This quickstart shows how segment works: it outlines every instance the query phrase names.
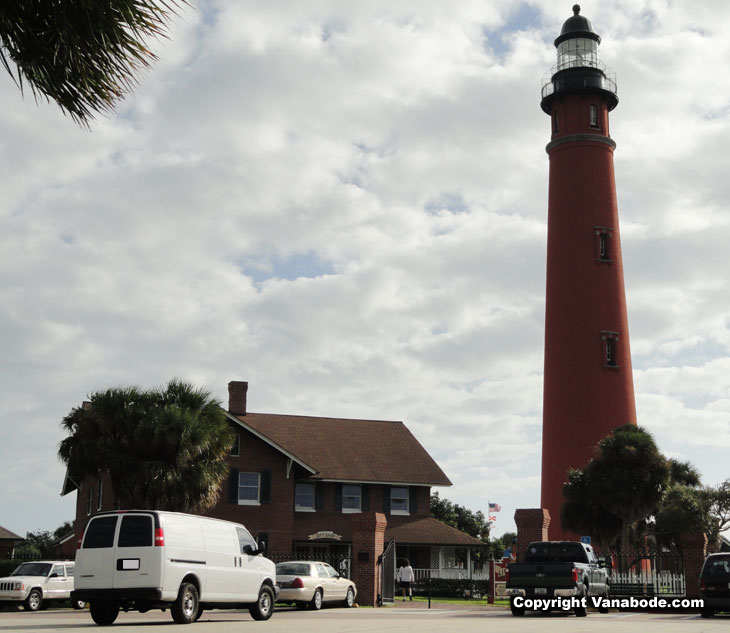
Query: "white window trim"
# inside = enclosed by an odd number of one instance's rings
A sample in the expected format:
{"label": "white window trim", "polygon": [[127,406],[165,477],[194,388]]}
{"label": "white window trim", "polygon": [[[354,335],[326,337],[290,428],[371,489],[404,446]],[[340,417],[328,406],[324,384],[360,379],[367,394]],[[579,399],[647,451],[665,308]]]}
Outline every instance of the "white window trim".
{"label": "white window trim", "polygon": [[[257,472],[239,472],[239,481],[238,492],[239,496],[238,501],[238,505],[244,505],[257,506],[261,505],[260,501],[261,491],[261,474]],[[257,493],[257,497],[255,500],[251,499],[240,499],[240,478],[241,474],[255,474],[258,480]]]}
{"label": "white window trim", "polygon": [[[362,484],[344,484],[342,492],[342,512],[347,514],[362,513]],[[358,508],[346,508],[344,501],[346,496],[352,497],[355,495],[345,495],[344,489],[344,485],[357,486],[359,490],[358,501]]]}
{"label": "white window trim", "polygon": [[[295,512],[316,512],[316,489],[315,484],[307,482],[299,482],[299,484],[295,484]],[[305,506],[297,505],[296,500],[296,489],[297,485],[311,485],[313,490],[312,499],[312,506]]]}
{"label": "white window trim", "polygon": [[[410,491],[408,487],[404,486],[392,486],[390,492],[390,503],[391,507],[390,514],[396,516],[410,516]],[[401,489],[405,490],[405,494],[406,510],[398,509],[392,509],[393,497],[393,491],[396,489]],[[398,498],[403,499],[403,496]]]}

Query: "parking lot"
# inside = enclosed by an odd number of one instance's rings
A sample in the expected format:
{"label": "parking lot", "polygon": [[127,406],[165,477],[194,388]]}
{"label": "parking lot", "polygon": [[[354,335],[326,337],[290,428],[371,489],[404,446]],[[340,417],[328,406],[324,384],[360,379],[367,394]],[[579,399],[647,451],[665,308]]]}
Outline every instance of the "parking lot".
{"label": "parking lot", "polygon": [[277,609],[271,620],[257,623],[245,611],[207,611],[198,623],[187,626],[174,624],[169,613],[154,611],[144,614],[135,612],[121,613],[113,627],[98,627],[92,622],[88,611],[52,610],[36,613],[0,611],[0,631],[52,633],[118,629],[122,633],[151,632],[165,630],[195,633],[213,633],[257,631],[268,633],[330,633],[349,632],[356,633],[409,632],[485,632],[485,627],[504,633],[540,630],[546,633],[563,633],[567,631],[602,633],[610,633],[619,628],[627,633],[693,633],[728,632],[730,616],[719,616],[712,619],[702,619],[698,614],[678,613],[663,613],[659,614],[612,612],[608,614],[590,613],[586,619],[564,614],[541,615],[528,613],[524,618],[515,618],[506,609],[484,608],[429,609],[408,605],[407,609],[398,605],[389,608],[325,609],[319,612],[299,611],[287,608]]}

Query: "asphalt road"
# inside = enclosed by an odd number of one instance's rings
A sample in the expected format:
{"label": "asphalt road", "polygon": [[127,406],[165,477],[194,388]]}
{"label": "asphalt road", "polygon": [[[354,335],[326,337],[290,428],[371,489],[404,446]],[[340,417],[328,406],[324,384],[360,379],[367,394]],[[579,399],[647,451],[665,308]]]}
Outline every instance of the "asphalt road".
{"label": "asphalt road", "polygon": [[571,614],[554,613],[548,616],[530,613],[520,618],[513,617],[508,610],[484,608],[429,609],[408,605],[408,607],[341,609],[324,609],[318,613],[279,608],[268,622],[255,622],[246,612],[228,611],[207,611],[198,623],[186,626],[174,624],[169,612],[122,613],[111,627],[99,627],[92,622],[88,611],[52,610],[36,613],[0,611],[0,631],[11,631],[15,633],[66,633],[117,630],[121,633],[176,631],[180,633],[247,633],[369,633],[440,632],[483,633],[487,630],[502,633],[537,631],[544,633],[588,632],[593,633],[717,633],[730,632],[730,615],[703,620],[698,614],[678,613],[663,613],[659,614],[615,612],[604,614],[592,612],[585,618],[577,618]]}

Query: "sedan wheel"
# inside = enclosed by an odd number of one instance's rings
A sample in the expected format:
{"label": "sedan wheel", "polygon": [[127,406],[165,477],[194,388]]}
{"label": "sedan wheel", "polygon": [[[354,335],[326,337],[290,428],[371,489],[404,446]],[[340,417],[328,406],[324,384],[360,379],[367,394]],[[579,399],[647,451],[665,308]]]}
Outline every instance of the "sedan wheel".
{"label": "sedan wheel", "polygon": [[348,608],[352,607],[354,603],[354,592],[352,587],[349,587],[347,591],[346,598],[344,602],[344,606]]}
{"label": "sedan wheel", "polygon": [[322,590],[320,589],[316,589],[313,597],[309,605],[312,610],[320,610],[322,606],[323,599]]}

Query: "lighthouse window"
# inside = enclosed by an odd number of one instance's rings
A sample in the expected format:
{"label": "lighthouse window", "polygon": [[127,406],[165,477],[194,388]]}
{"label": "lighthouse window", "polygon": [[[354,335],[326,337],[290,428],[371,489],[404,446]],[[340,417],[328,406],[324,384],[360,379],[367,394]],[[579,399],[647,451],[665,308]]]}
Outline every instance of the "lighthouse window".
{"label": "lighthouse window", "polygon": [[619,337],[617,332],[602,331],[601,336],[604,347],[604,367],[618,368],[617,360],[618,342]]}
{"label": "lighthouse window", "polygon": [[597,260],[599,263],[604,262],[610,263],[612,261],[611,256],[611,243],[612,229],[609,228],[596,226],[595,229],[595,234],[597,238]]}
{"label": "lighthouse window", "polygon": [[606,364],[609,366],[616,366],[616,362],[614,350],[614,343],[612,339],[606,339]]}
{"label": "lighthouse window", "polygon": [[589,110],[589,121],[590,127],[598,128],[598,110],[596,105],[590,105]]}
{"label": "lighthouse window", "polygon": [[604,233],[599,236],[599,244],[600,258],[603,260],[609,259],[608,252],[608,235]]}
{"label": "lighthouse window", "polygon": [[559,112],[556,110],[553,114],[553,133],[555,134],[559,133],[560,129],[559,128]]}

